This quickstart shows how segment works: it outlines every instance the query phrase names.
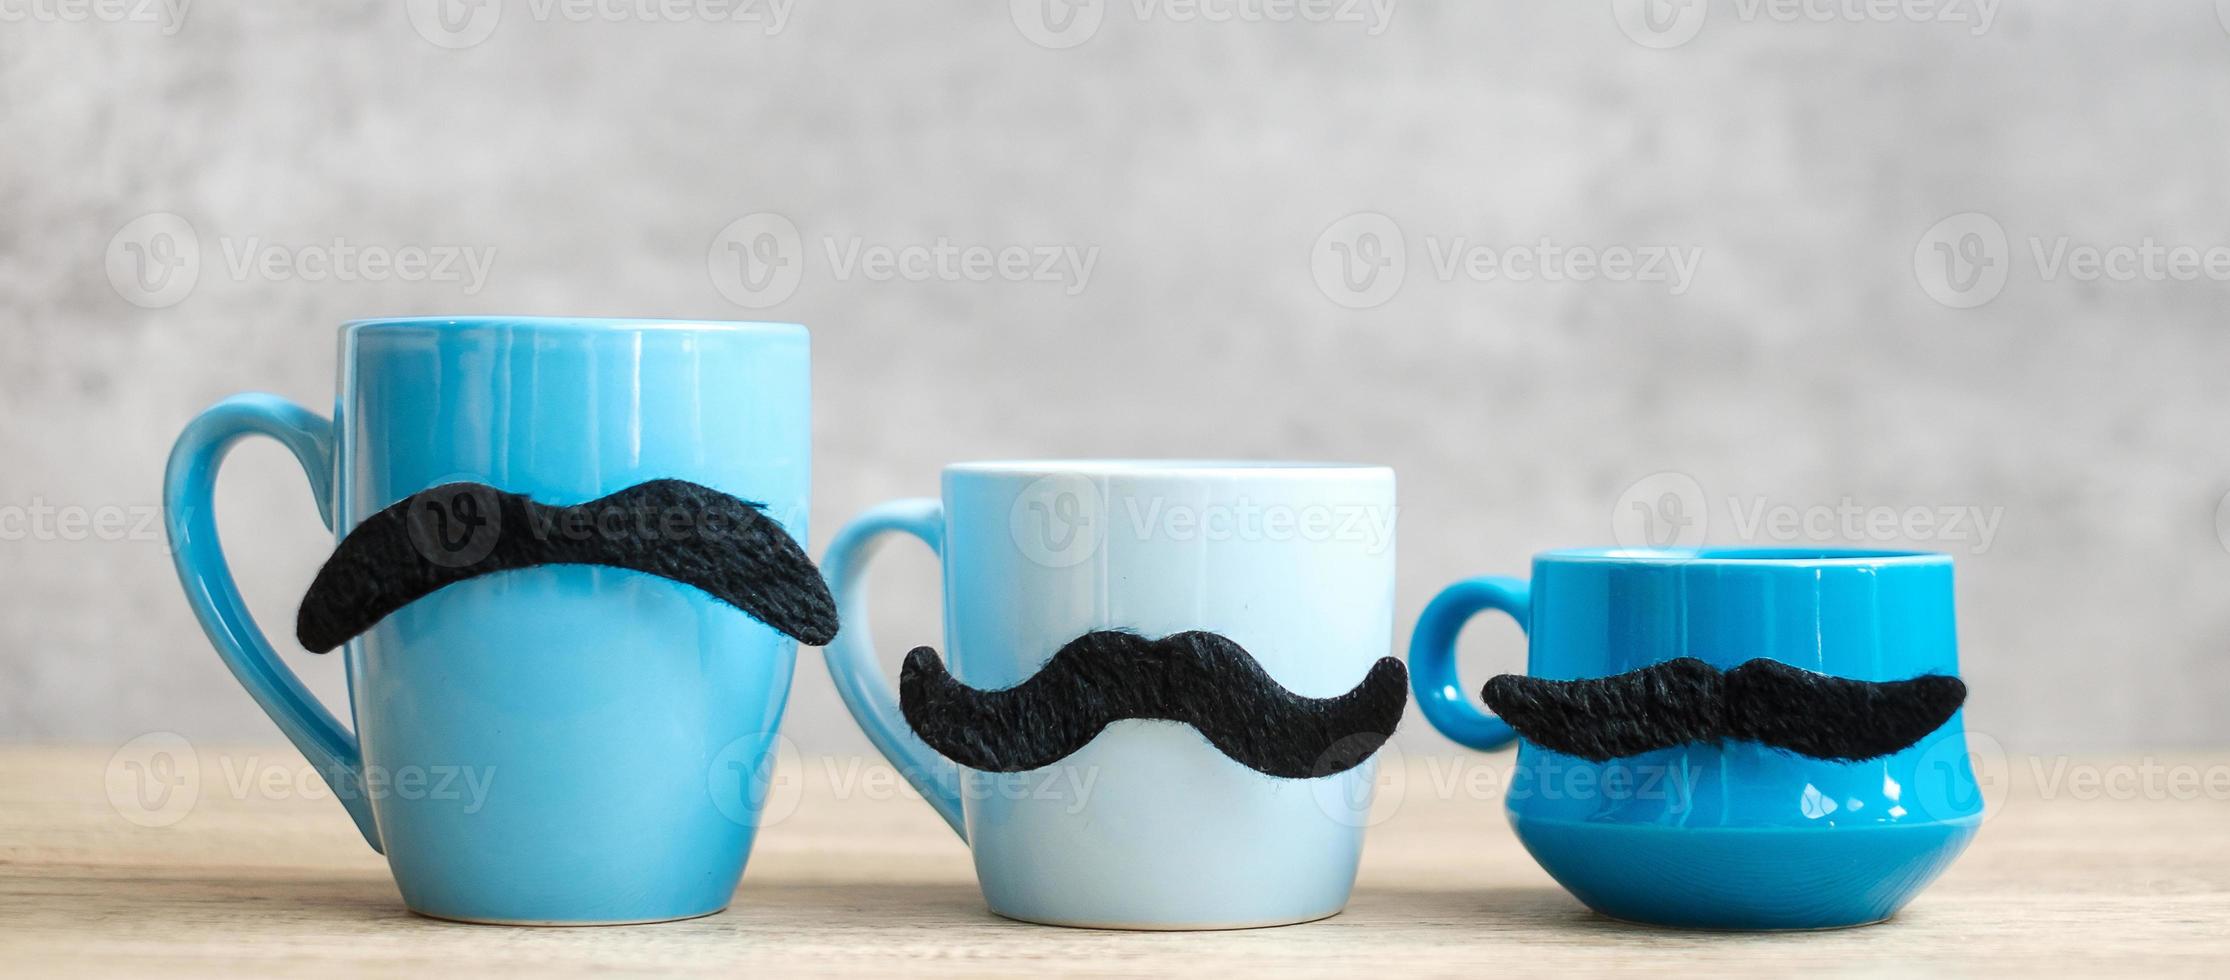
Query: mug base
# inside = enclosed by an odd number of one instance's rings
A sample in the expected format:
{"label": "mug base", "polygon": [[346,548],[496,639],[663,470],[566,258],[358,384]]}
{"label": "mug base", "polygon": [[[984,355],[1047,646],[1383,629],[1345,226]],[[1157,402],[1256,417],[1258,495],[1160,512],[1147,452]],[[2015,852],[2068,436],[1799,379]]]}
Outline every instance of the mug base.
{"label": "mug base", "polygon": [[548,920],[475,917],[431,912],[415,908],[408,908],[411,913],[428,919],[472,925],[544,928],[579,928],[648,925],[692,920],[716,915],[727,910],[727,905],[711,910],[671,916],[636,919],[602,920]]}
{"label": "mug base", "polygon": [[1590,912],[1617,924],[1643,929],[1672,931],[1738,934],[1755,933],[1796,933],[1833,932],[1866,928],[1887,923],[1895,918],[1894,914],[1866,921],[1836,924],[1804,925],[1704,926],[1671,924],[1624,918],[1590,907]]}
{"label": "mug base", "polygon": [[1184,921],[1109,921],[1032,916],[991,907],[990,911],[1003,918],[1022,923],[1080,929],[1144,932],[1181,932],[1234,931],[1280,927],[1328,919],[1344,911],[1344,905],[1329,911],[1308,913],[1295,916],[1258,920],[1190,922]]}
{"label": "mug base", "polygon": [[1708,828],[1527,819],[1512,814],[1512,823],[1522,844],[1552,877],[1595,912],[1622,922],[1670,928],[1749,932],[1808,931],[1859,927],[1887,921],[1938,876],[1964,849],[1979,828],[1980,818],[1919,824],[1765,828]]}

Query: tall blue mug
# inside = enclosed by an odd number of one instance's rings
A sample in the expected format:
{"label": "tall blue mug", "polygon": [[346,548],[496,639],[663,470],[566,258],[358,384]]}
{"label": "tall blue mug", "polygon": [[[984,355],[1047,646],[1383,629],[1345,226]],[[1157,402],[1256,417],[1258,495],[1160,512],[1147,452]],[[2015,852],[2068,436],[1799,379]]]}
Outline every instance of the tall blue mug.
{"label": "tall blue mug", "polygon": [[[1961,716],[1957,715],[1916,744],[1881,758],[1857,762],[1815,760],[1750,741],[1694,743],[1596,763],[1521,741],[1505,804],[1518,838],[1549,874],[1585,904],[1616,919],[1673,926],[1744,929],[1828,928],[1876,922],[1894,914],[1956,859],[1980,826],[1984,805],[1969,762]],[[1428,605],[1413,634],[1410,661],[1413,690],[1426,717],[1440,732],[1471,748],[1490,751],[1517,738],[1510,726],[1478,708],[1454,669],[1456,635],[1473,615],[1490,609],[1511,616],[1528,635],[1528,674],[1553,681],[1605,677],[1688,656],[1725,670],[1759,657],[1854,681],[1891,681],[1958,672],[1950,557],[1916,552],[1771,549],[1550,551],[1534,558],[1531,581],[1486,576],[1451,585]]]}
{"label": "tall blue mug", "polygon": [[518,924],[609,924],[711,915],[729,904],[757,828],[795,657],[796,641],[698,590],[641,572],[595,565],[542,565],[460,581],[408,604],[344,646],[352,728],[344,728],[281,661],[244,606],[217,539],[211,496],[221,458],[247,435],[271,436],[299,458],[324,523],[341,535],[381,510],[435,486],[470,481],[552,505],[575,505],[660,478],[684,479],[755,503],[798,540],[806,533],[809,474],[809,344],[805,328],[788,324],[491,317],[357,321],[341,329],[337,402],[331,420],[270,395],[238,395],[202,413],[176,442],[164,494],[176,566],[190,601],[222,660],[329,784],[370,845],[385,854],[408,908],[441,919]]}

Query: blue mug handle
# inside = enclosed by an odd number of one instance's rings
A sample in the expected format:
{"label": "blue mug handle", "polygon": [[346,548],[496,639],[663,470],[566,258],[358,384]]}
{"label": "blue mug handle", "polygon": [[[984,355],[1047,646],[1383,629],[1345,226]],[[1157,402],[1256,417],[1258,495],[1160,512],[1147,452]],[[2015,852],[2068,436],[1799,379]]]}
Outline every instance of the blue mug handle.
{"label": "blue mug handle", "polygon": [[217,653],[248,692],[326,781],[375,852],[383,850],[364,789],[359,743],[281,661],[242,599],[219,542],[212,504],[217,473],[225,456],[239,441],[254,434],[270,437],[287,447],[304,468],[322,520],[330,531],[335,526],[334,485],[336,470],[334,427],[329,420],[275,395],[245,394],[226,399],[202,413],[186,427],[173,448],[165,475],[164,500],[166,527],[176,570],[188,600]]}
{"label": "blue mug handle", "polygon": [[1488,576],[1458,582],[1439,593],[1425,608],[1413,632],[1408,660],[1413,693],[1425,718],[1446,737],[1472,749],[1490,751],[1508,745],[1517,735],[1507,723],[1473,705],[1471,697],[1457,675],[1455,660],[1457,637],[1468,621],[1482,611],[1499,610],[1513,618],[1521,629],[1529,632],[1530,586],[1525,580]]}
{"label": "blue mug handle", "polygon": [[878,751],[895,767],[965,842],[967,835],[961,806],[958,768],[921,741],[904,721],[897,700],[881,673],[869,628],[865,570],[881,537],[896,532],[916,537],[942,558],[944,517],[942,502],[931,497],[888,501],[861,514],[839,532],[820,563],[837,605],[841,629],[824,651],[824,660],[845,706]]}

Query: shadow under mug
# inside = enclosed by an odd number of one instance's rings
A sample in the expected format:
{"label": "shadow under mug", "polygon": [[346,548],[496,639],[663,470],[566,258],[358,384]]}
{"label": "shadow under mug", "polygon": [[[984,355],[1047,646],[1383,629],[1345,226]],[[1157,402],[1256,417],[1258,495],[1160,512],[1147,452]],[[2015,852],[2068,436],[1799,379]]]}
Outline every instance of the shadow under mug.
{"label": "shadow under mug", "polygon": [[1374,788],[1375,760],[1324,777],[1285,779],[1258,773],[1223,755],[1193,728],[1173,721],[1119,719],[1077,752],[1041,769],[1008,773],[967,771],[940,757],[909,728],[885,679],[868,628],[864,572],[878,538],[910,534],[936,551],[942,563],[946,661],[956,679],[978,689],[1009,688],[1035,675],[1060,646],[1093,629],[1125,629],[1154,638],[1189,630],[1212,630],[1240,644],[1283,688],[1308,697],[1331,697],[1353,689],[1388,651],[1392,629],[1394,474],[1385,467],[1295,463],[1086,460],[956,464],[943,470],[941,499],[900,500],[869,509],[839,532],[822,561],[844,625],[824,655],[845,704],[869,738],[969,845],[986,904],[1008,918],[1056,925],[1159,930],[1244,928],[1310,921],[1340,912],[1352,892]]}
{"label": "shadow under mug", "polygon": [[[1747,929],[1830,928],[1876,922],[1894,914],[1956,859],[1980,826],[1983,806],[1967,752],[1960,714],[1918,743],[1886,757],[1849,763],[1808,759],[1752,742],[1692,744],[1596,763],[1522,742],[1505,803],[1519,840],[1553,878],[1597,912],[1622,920],[1685,927]],[[1555,551],[1535,556],[1531,581],[1486,576],[1451,585],[1428,604],[1413,633],[1409,662],[1414,692],[1427,719],[1443,734],[1473,749],[1495,750],[1517,736],[1504,722],[1477,708],[1455,672],[1455,641],[1465,622],[1481,611],[1500,610],[1527,633],[1529,675],[1567,681],[1615,675],[1680,657],[1695,657],[1723,670],[1760,657],[1851,680],[1887,681],[1958,672],[1951,558],[1942,554],[1860,550],[1714,549],[1675,551],[1600,549]]]}
{"label": "shadow under mug", "polygon": [[[358,321],[342,328],[338,395],[332,420],[270,395],[237,395],[202,413],[180,435],[166,473],[165,510],[177,571],[194,610],[222,660],[326,781],[372,847],[386,855],[407,907],[422,914],[461,921],[545,925],[617,924],[705,916],[728,906],[759,822],[796,653],[794,640],[693,588],[633,571],[601,566],[537,566],[461,581],[410,603],[343,647],[354,730],[343,727],[284,664],[250,615],[221,549],[211,505],[219,464],[239,440],[260,434],[286,445],[306,470],[317,512],[339,537],[387,506],[439,485],[469,480],[559,506],[581,503],[657,478],[684,478],[758,503],[796,539],[806,534],[809,466],[808,334],[800,325],[638,320],[480,317]],[[493,547],[492,534],[535,532],[482,522],[463,540],[465,547]]]}

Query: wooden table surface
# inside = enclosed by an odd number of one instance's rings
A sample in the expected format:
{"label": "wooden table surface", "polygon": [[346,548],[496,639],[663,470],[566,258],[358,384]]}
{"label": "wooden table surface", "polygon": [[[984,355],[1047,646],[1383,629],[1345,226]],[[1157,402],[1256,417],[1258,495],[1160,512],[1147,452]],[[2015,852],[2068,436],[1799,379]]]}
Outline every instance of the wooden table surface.
{"label": "wooden table surface", "polygon": [[417,917],[404,910],[381,859],[365,848],[337,804],[291,778],[308,771],[290,749],[191,750],[199,785],[190,805],[148,811],[132,801],[127,759],[113,748],[0,747],[0,976],[267,973],[304,975],[630,972],[727,976],[888,973],[963,975],[1369,974],[1381,980],[1411,975],[1640,971],[2036,973],[2230,970],[2230,756],[2011,759],[1988,779],[2001,802],[1966,857],[1895,920],[1875,927],[1799,934],[1698,933],[1628,926],[1590,914],[1536,867],[1513,838],[1496,799],[1511,755],[1403,759],[1383,773],[1381,807],[1349,911],[1318,923],[1264,930],[1157,934],[1063,929],[1007,922],[985,910],[965,850],[921,802],[892,791],[887,768],[850,759],[803,759],[785,774],[791,815],[763,831],[732,909],[700,920],[634,928],[538,929],[461,925]]}

